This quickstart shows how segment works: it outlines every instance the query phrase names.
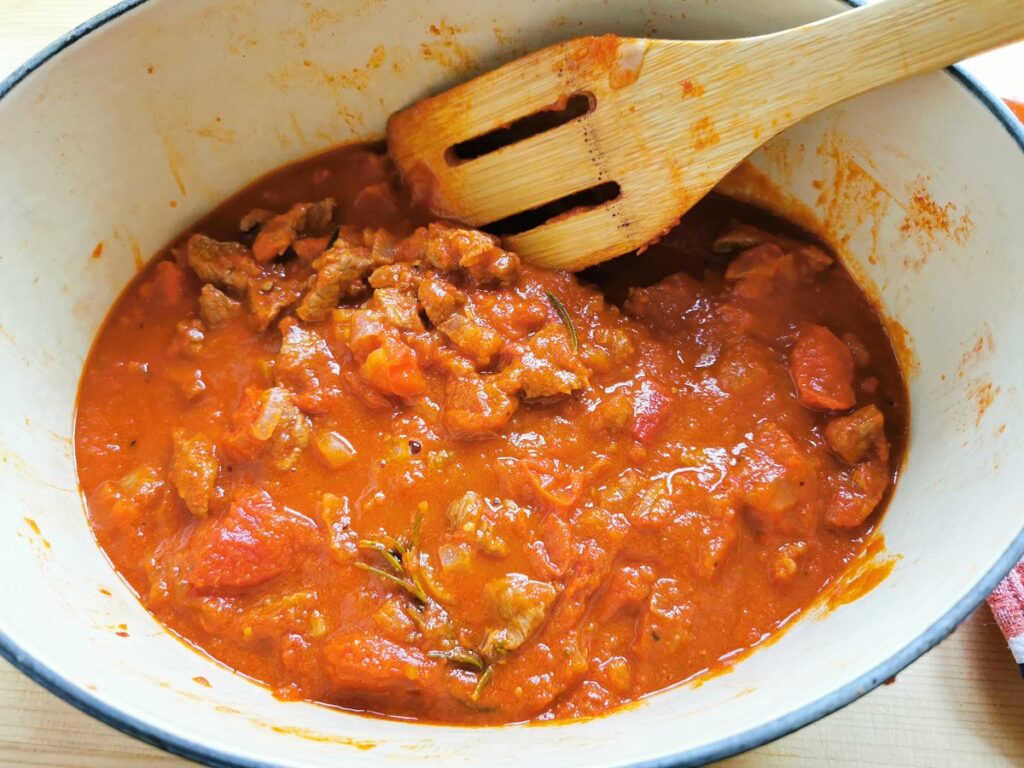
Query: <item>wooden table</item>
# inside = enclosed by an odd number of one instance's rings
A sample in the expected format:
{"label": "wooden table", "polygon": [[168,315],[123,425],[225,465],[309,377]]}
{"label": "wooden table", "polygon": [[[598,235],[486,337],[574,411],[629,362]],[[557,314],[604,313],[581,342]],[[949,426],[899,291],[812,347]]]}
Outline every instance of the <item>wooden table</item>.
{"label": "wooden table", "polygon": [[[900,674],[896,682],[878,689],[841,711],[777,742],[721,764],[730,768],[752,766],[819,767],[891,766],[895,768],[985,766],[1024,766],[1024,684],[986,607],[981,608],[941,645]],[[35,766],[99,768],[185,765],[184,761],[156,750],[119,733],[73,709],[0,660],[0,767]],[[67,30],[105,8],[112,0],[0,0],[0,78]],[[1003,96],[1024,97],[1024,48],[1023,44],[977,63],[975,70]]]}

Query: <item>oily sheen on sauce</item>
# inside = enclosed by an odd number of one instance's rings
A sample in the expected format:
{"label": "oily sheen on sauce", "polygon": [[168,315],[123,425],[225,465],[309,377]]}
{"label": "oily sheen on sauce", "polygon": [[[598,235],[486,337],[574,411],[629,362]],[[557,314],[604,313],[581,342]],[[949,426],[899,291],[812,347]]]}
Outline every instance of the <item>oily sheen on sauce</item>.
{"label": "oily sheen on sauce", "polygon": [[907,428],[907,394],[890,342],[867,298],[822,246],[790,225],[723,197],[704,200],[654,247],[577,275],[531,268],[487,235],[430,218],[410,203],[380,148],[353,144],[273,172],[229,200],[173,243],[139,274],[112,308],[83,370],[76,427],[78,472],[97,540],[149,610],[168,627],[211,656],[270,687],[279,698],[315,700],[363,712],[449,723],[486,724],[595,715],[718,666],[768,637],[815,599],[863,549],[895,481]]}

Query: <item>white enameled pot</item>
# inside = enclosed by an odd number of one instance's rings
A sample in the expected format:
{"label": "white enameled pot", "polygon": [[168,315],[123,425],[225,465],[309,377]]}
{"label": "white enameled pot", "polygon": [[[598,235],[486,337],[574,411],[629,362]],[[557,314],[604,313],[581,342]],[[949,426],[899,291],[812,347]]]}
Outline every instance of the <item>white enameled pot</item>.
{"label": "white enameled pot", "polygon": [[701,686],[678,686],[606,717],[571,724],[465,729],[370,719],[307,703],[285,703],[171,637],[145,612],[98,548],[87,524],[77,486],[71,439],[77,382],[85,355],[104,315],[139,263],[227,195],[270,169],[346,140],[380,137],[388,113],[484,68],[559,39],[593,33],[699,38],[748,35],[803,23],[847,8],[834,0],[623,0],[619,2],[458,0],[130,0],[114,7],[46,50],[0,86],[0,523],[0,653],[62,697],[114,726],[175,752],[218,765],[357,766],[598,766],[694,764],[762,744],[841,707],[892,675],[948,634],[1024,551],[1024,360],[1023,135],[993,99],[955,70],[928,75],[847,102],[787,131],[752,158],[753,169],[733,180],[732,189],[808,223],[810,216],[886,310],[908,369],[913,416],[906,468],[881,528],[894,569],[879,587],[837,610],[814,610],[773,643]]}

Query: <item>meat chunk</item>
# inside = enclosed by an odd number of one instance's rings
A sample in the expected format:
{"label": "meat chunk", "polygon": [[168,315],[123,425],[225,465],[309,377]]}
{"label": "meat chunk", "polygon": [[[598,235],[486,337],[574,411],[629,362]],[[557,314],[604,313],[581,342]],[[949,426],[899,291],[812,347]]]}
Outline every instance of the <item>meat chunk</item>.
{"label": "meat chunk", "polygon": [[423,324],[419,314],[419,308],[415,295],[397,288],[380,288],[375,291],[369,304],[371,308],[378,310],[385,322],[398,329],[413,331],[423,331]]}
{"label": "meat chunk", "polygon": [[244,215],[239,222],[239,230],[242,232],[248,232],[270,220],[276,215],[274,211],[260,208],[254,208]]}
{"label": "meat chunk", "polygon": [[278,383],[294,392],[294,403],[308,413],[321,413],[339,392],[341,368],[324,339],[316,330],[305,327],[291,318],[287,318],[280,323],[282,339],[281,347],[276,359],[275,374]]}
{"label": "meat chunk", "polygon": [[877,461],[862,462],[848,472],[841,475],[833,496],[825,515],[826,523],[838,528],[856,528],[862,526],[881,501],[889,484],[890,478],[884,463]]}
{"label": "meat chunk", "polygon": [[713,244],[713,250],[717,253],[731,253],[751,248],[766,243],[778,244],[773,236],[763,230],[736,220],[730,220],[715,240]]}
{"label": "meat chunk", "polygon": [[558,595],[558,591],[552,584],[533,580],[522,574],[512,573],[491,581],[485,586],[485,596],[504,624],[488,632],[482,647],[483,655],[493,658],[504,656],[520,647],[542,624],[550,607]]}
{"label": "meat chunk", "polygon": [[785,429],[772,422],[765,422],[758,427],[749,446],[744,451],[739,471],[742,500],[747,506],[757,526],[763,529],[800,532],[805,525],[813,524],[813,501],[817,498],[818,479],[817,466],[810,456]]}
{"label": "meat chunk", "polygon": [[240,292],[246,289],[251,279],[259,276],[260,270],[248,248],[236,242],[220,242],[201,234],[194,234],[188,239],[186,251],[188,263],[200,280]]}
{"label": "meat chunk", "polygon": [[418,300],[423,307],[430,322],[436,326],[440,324],[460,309],[465,303],[466,299],[465,294],[449,282],[436,274],[429,274],[420,281],[418,288]]}
{"label": "meat chunk", "polygon": [[269,581],[286,570],[297,546],[304,542],[313,543],[317,534],[315,525],[306,518],[280,511],[267,492],[260,490],[240,493],[223,516],[206,518],[194,530],[182,550],[174,554],[186,582],[200,592],[217,592],[254,587]]}
{"label": "meat chunk", "polygon": [[300,286],[296,279],[288,277],[279,266],[275,270],[262,272],[260,276],[250,281],[246,294],[249,310],[259,330],[266,330],[282,311],[294,303],[300,296]]}
{"label": "meat chunk", "polygon": [[457,349],[469,357],[480,367],[488,367],[504,345],[501,336],[491,328],[462,313],[454,313],[437,325],[437,329],[447,337]]}
{"label": "meat chunk", "polygon": [[412,696],[428,686],[431,678],[439,672],[439,665],[416,648],[395,643],[383,637],[356,632],[333,635],[323,649],[324,670],[328,679],[338,693],[356,701],[366,699],[383,701]]}
{"label": "meat chunk", "polygon": [[420,277],[411,265],[400,262],[387,264],[377,267],[370,275],[368,279],[369,285],[375,289],[390,288],[399,289],[405,292],[415,293],[420,281]]}
{"label": "meat chunk", "polygon": [[855,465],[869,457],[873,452],[884,460],[888,459],[888,444],[884,435],[884,417],[881,411],[873,404],[861,408],[848,415],[834,418],[825,426],[824,435],[827,443],[834,453],[849,465]]}
{"label": "meat chunk", "polygon": [[473,491],[467,491],[463,496],[455,500],[448,506],[446,514],[449,528],[460,539],[468,542],[487,555],[503,557],[508,553],[508,545],[494,530],[494,523],[487,503],[482,496]]}
{"label": "meat chunk", "polygon": [[365,247],[352,245],[340,237],[335,242],[313,265],[316,275],[311,286],[302,299],[296,311],[297,315],[306,322],[315,322],[325,320],[341,299],[357,295],[365,289],[364,280],[374,267],[370,252]]}
{"label": "meat chunk", "polygon": [[725,273],[726,280],[730,282],[745,280],[764,281],[779,280],[791,283],[810,277],[827,268],[832,262],[831,258],[814,245],[803,245],[791,251],[783,251],[776,243],[767,242],[744,250],[728,266]]}
{"label": "meat chunk", "polygon": [[241,310],[241,303],[231,298],[208,282],[201,289],[199,299],[200,316],[208,327],[215,329],[221,327],[238,315]]}
{"label": "meat chunk", "polygon": [[492,283],[508,284],[517,280],[521,266],[518,256],[500,248],[497,238],[482,232],[435,222],[430,224],[425,230],[419,230],[414,237],[421,246],[424,258],[439,271],[448,272],[459,269],[465,272],[472,279],[481,284]]}
{"label": "meat chunk", "polygon": [[528,399],[545,399],[565,396],[588,385],[588,374],[578,355],[572,348],[570,339],[562,323],[549,323],[529,339],[526,350],[520,358],[500,373],[506,391],[519,391]]}
{"label": "meat chunk", "polygon": [[511,397],[499,386],[495,376],[468,375],[463,377],[451,378],[446,382],[442,421],[446,430],[458,438],[478,438],[494,436],[508,423],[520,402]]}
{"label": "meat chunk", "polygon": [[749,249],[766,244],[775,245],[784,252],[798,254],[798,258],[807,260],[807,266],[816,265],[818,271],[827,268],[833,260],[818,247],[794,238],[772,233],[732,219],[723,229],[714,242],[713,249],[716,253],[732,253]]}
{"label": "meat chunk", "polygon": [[171,471],[171,479],[179,495],[185,503],[192,515],[202,518],[208,515],[210,502],[215,490],[219,467],[213,443],[201,433],[187,439],[182,430],[176,430],[173,436],[174,444]]}
{"label": "meat chunk", "polygon": [[790,354],[789,367],[801,404],[809,408],[820,410],[844,410],[853,406],[856,401],[853,389],[854,363],[850,349],[825,326],[809,324],[802,329],[799,337]]}
{"label": "meat chunk", "polygon": [[253,255],[258,262],[268,262],[283,254],[302,233],[319,233],[330,226],[336,202],[331,197],[316,203],[297,203],[284,213],[275,216],[264,222],[253,244]]}
{"label": "meat chunk", "polygon": [[674,651],[691,641],[694,637],[693,626],[695,610],[684,589],[675,579],[663,578],[656,581],[652,589],[640,621],[637,650],[641,657],[648,656],[657,649],[660,653]]}
{"label": "meat chunk", "polygon": [[616,570],[609,579],[608,587],[603,599],[600,616],[602,621],[608,621],[621,613],[637,610],[645,604],[655,579],[655,572],[650,566],[642,565],[637,566],[625,565]]}
{"label": "meat chunk", "polygon": [[624,306],[627,313],[665,331],[674,332],[682,328],[687,315],[695,306],[704,294],[703,286],[695,279],[683,272],[678,272],[649,287],[631,289]]}

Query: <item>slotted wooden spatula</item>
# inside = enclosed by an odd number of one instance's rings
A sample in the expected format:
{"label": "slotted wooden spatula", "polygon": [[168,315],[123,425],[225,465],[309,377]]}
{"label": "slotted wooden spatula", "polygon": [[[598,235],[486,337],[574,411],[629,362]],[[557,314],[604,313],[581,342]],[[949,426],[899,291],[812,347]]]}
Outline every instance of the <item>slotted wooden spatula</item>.
{"label": "slotted wooden spatula", "polygon": [[[942,66],[1024,36],[1024,0],[883,0],[812,24],[764,36],[721,41],[681,41],[607,37],[574,39],[540,50],[393,115],[388,126],[389,152],[415,194],[428,201],[435,214],[481,227],[532,211],[532,228],[516,232],[515,219],[503,222],[508,246],[538,265],[576,270],[655,241],[748,154],[778,132],[811,113],[872,88]],[[562,200],[559,213],[544,222],[545,210],[559,211],[551,202]],[[512,143],[509,137],[533,133]]]}

